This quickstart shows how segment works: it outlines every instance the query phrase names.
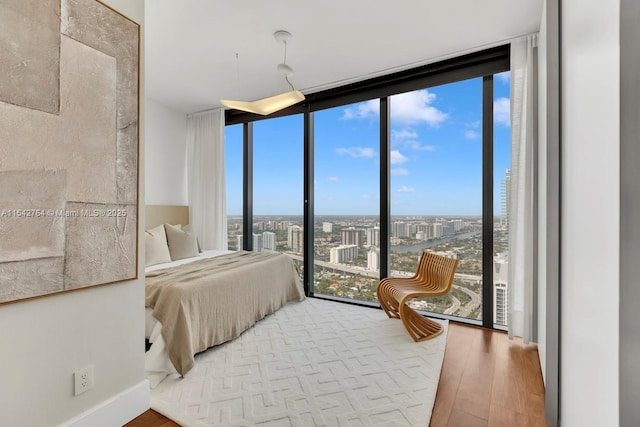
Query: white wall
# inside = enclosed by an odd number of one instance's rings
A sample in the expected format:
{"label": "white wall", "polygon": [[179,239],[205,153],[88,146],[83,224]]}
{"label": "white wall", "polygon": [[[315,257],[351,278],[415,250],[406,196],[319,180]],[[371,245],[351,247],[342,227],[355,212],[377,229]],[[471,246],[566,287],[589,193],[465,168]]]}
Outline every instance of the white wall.
{"label": "white wall", "polygon": [[[74,425],[110,426],[121,425],[147,409],[149,404],[148,386],[143,376],[144,342],[144,296],[143,279],[22,302],[0,307],[0,426],[48,426],[75,421]],[[92,363],[95,370],[95,384],[93,389],[77,397],[73,396],[73,371]],[[144,0],[102,0],[142,25],[144,21]],[[144,259],[144,239],[139,239],[140,259]],[[141,179],[140,188],[140,204],[144,207],[144,187]],[[143,277],[143,261],[139,266],[139,277]],[[144,140],[144,124],[141,128],[141,145]],[[144,163],[141,158],[141,178]],[[139,217],[144,221],[144,210]]]}
{"label": "white wall", "polygon": [[617,426],[619,419],[618,397],[619,299],[619,172],[619,123],[619,75],[620,71],[619,38],[620,0],[600,1],[562,0],[562,46],[562,113],[562,140],[561,269],[561,415],[563,427],[584,426]]}
{"label": "white wall", "polygon": [[546,222],[547,201],[546,197],[547,175],[546,159],[547,153],[547,124],[546,120],[547,108],[547,98],[546,94],[547,88],[547,76],[546,72],[547,62],[546,58],[547,52],[547,32],[546,1],[544,1],[538,43],[538,164],[538,285],[538,297],[537,326],[538,336],[537,343],[543,381],[546,375],[546,276],[546,235],[547,231]]}
{"label": "white wall", "polygon": [[186,205],[188,201],[186,171],[186,135],[187,123],[186,114],[159,103],[151,99],[146,99],[146,111],[145,115],[146,127],[146,203],[150,205]]}

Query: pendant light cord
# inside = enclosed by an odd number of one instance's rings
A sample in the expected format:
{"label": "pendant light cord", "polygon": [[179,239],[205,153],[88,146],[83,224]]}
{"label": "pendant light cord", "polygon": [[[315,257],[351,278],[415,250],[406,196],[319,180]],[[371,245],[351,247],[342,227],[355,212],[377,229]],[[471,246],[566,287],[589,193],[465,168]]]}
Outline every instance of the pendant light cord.
{"label": "pendant light cord", "polygon": [[[286,63],[287,56],[287,41],[285,40],[283,40],[284,46],[284,57],[283,62],[286,66],[287,62]],[[295,91],[295,89],[291,82],[289,81],[288,76],[287,74],[284,75],[286,81],[289,85],[291,87],[292,91]]]}
{"label": "pendant light cord", "polygon": [[295,89],[291,82],[289,81],[288,76],[285,75],[285,79],[287,83],[291,86],[292,91],[295,91]]}

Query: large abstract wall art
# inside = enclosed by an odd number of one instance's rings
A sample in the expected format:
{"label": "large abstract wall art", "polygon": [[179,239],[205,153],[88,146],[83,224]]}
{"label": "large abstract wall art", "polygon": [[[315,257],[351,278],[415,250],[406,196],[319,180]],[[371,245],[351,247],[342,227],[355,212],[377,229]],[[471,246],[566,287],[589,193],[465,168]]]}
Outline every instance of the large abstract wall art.
{"label": "large abstract wall art", "polygon": [[0,304],[137,278],[137,265],[139,42],[139,25],[96,0],[0,0]]}

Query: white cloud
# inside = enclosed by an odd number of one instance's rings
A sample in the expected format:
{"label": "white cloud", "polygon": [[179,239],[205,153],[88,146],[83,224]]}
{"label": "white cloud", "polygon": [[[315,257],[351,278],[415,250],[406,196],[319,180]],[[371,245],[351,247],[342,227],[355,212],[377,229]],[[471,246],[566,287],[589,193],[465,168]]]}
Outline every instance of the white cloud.
{"label": "white cloud", "polygon": [[376,156],[376,153],[374,149],[369,147],[352,147],[348,148],[340,148],[336,149],[336,152],[341,155],[345,154],[355,158],[372,158]]}
{"label": "white cloud", "polygon": [[399,193],[408,193],[413,192],[416,190],[413,188],[402,185],[397,191]]}
{"label": "white cloud", "polygon": [[[416,91],[399,94],[391,97],[391,118],[393,122],[411,125],[425,122],[434,128],[439,125],[448,118],[448,114],[441,111],[431,105],[436,99],[436,95],[425,89]],[[341,119],[345,120],[352,119],[377,118],[379,115],[379,100],[375,99],[360,103],[353,107],[346,108]]]}
{"label": "white cloud", "polygon": [[403,155],[397,150],[392,150],[390,153],[390,163],[393,164],[400,164],[405,162],[409,159]]}
{"label": "white cloud", "polygon": [[509,98],[503,98],[505,97],[494,100],[494,121],[505,126],[510,126],[510,102]]}
{"label": "white cloud", "polygon": [[401,130],[392,129],[391,137],[393,145],[408,149],[420,151],[436,151],[436,147],[428,145],[423,145],[418,141],[419,135],[417,132],[410,128],[399,129]]}
{"label": "white cloud", "polygon": [[339,181],[339,178],[334,176],[332,176],[327,179],[332,182],[336,182]]}
{"label": "white cloud", "polygon": [[479,133],[473,130],[466,130],[465,133],[465,137],[469,139],[478,139],[480,135],[479,134]]}
{"label": "white cloud", "polygon": [[414,124],[424,122],[435,128],[448,118],[448,114],[441,111],[431,105],[436,99],[436,95],[426,90],[415,91],[399,94],[391,97],[391,117],[394,122],[408,124]]}
{"label": "white cloud", "polygon": [[418,133],[413,130],[409,128],[406,128],[401,130],[397,130],[393,129],[391,133],[391,137],[393,141],[414,140],[418,138]]}
{"label": "white cloud", "polygon": [[345,109],[341,118],[344,120],[353,119],[374,118],[379,116],[379,100],[377,99],[367,101],[358,104],[354,107],[350,107]]}
{"label": "white cloud", "polygon": [[437,151],[437,147],[436,146],[428,145],[421,145],[418,143],[414,144],[410,147],[416,150],[427,151]]}
{"label": "white cloud", "polygon": [[407,170],[403,168],[392,168],[391,171],[390,170],[392,176],[402,176],[407,175],[409,174],[408,170]]}
{"label": "white cloud", "polygon": [[506,72],[499,73],[495,75],[496,80],[504,84],[509,84],[510,82],[510,71],[504,71]]}

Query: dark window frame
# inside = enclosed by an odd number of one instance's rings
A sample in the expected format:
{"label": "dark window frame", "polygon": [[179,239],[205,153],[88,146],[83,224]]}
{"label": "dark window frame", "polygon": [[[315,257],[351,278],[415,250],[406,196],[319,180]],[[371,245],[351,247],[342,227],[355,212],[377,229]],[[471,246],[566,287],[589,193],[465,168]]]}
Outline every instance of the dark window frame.
{"label": "dark window frame", "polygon": [[[504,45],[485,50],[390,74],[307,95],[305,101],[268,116],[263,116],[229,109],[225,113],[225,125],[244,124],[243,143],[243,188],[244,235],[251,235],[253,213],[252,124],[256,121],[303,113],[304,119],[304,204],[303,208],[304,216],[304,291],[307,296],[314,296],[313,283],[314,169],[314,127],[313,112],[374,99],[380,99],[380,151],[381,155],[380,178],[380,279],[388,275],[390,248],[389,244],[390,220],[390,119],[389,96],[475,78],[483,78],[483,123],[483,176],[482,180],[483,194],[482,220],[483,224],[483,314],[482,327],[494,328],[493,315],[493,207],[493,75],[510,70],[510,45]],[[245,251],[251,249],[253,239],[243,239]],[[477,321],[455,317],[455,319],[477,324]],[[435,317],[452,318],[436,313],[428,313]]]}

